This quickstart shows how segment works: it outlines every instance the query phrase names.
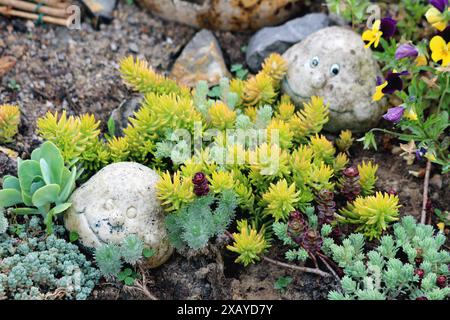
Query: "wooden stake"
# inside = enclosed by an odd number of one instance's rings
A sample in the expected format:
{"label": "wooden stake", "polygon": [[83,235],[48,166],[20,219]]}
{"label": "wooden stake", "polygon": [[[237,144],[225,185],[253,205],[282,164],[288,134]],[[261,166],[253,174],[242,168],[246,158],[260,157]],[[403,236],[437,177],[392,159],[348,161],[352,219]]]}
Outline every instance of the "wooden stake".
{"label": "wooden stake", "polygon": [[62,8],[65,9],[71,5],[71,3],[65,2],[63,2],[59,0],[31,0],[36,3],[41,3],[46,5],[50,7]]}
{"label": "wooden stake", "polygon": [[16,0],[0,0],[0,4],[22,10],[34,13],[40,13],[51,16],[58,17],[63,17],[65,18],[69,16],[69,14],[67,14],[65,9],[57,8],[53,8],[45,6],[40,6],[43,4],[38,4],[24,1]]}
{"label": "wooden stake", "polygon": [[[15,10],[9,8],[4,6],[0,6],[0,14],[7,15],[5,16],[10,16],[19,17],[32,20],[39,20],[39,16],[40,15],[31,13]],[[67,27],[69,22],[68,19],[57,18],[48,16],[43,16],[42,19],[43,22],[59,25]]]}

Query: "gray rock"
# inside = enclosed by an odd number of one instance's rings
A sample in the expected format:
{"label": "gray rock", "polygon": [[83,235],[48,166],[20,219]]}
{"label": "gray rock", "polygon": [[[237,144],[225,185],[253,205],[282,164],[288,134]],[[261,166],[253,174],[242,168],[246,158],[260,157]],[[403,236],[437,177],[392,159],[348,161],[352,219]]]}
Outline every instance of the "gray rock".
{"label": "gray rock", "polygon": [[381,75],[380,69],[373,57],[370,49],[366,49],[360,35],[349,29],[340,27],[330,27],[316,32],[311,35],[285,52],[283,56],[288,62],[288,71],[282,83],[282,88],[299,107],[312,96],[323,97],[330,110],[329,122],[325,125],[325,129],[332,132],[337,132],[343,129],[349,129],[356,132],[366,131],[376,125],[384,112],[385,98],[378,102],[373,102],[372,97],[376,87],[376,78]]}
{"label": "gray rock", "polygon": [[147,263],[149,267],[156,267],[167,261],[173,251],[169,241],[165,225],[165,214],[156,195],[156,184],[160,178],[155,171],[143,165],[132,162],[122,162],[108,165],[98,172],[73,193],[69,201],[72,205],[65,214],[64,218],[65,226],[68,230],[77,232],[82,245],[89,248],[97,248],[103,244],[121,244],[128,235],[133,234],[137,236],[144,242],[144,246],[154,249],[155,253],[152,257],[148,258]]}
{"label": "gray rock", "polygon": [[186,46],[180,56],[176,61],[172,69],[170,76],[179,83],[194,88],[198,81],[203,80],[207,81],[209,85],[217,85],[222,77],[231,77],[231,76],[225,64],[221,49],[217,40],[212,32],[204,29],[198,32]]}
{"label": "gray rock", "polygon": [[134,94],[133,96],[123,101],[117,108],[112,111],[111,116],[115,122],[117,131],[116,134],[122,134],[124,128],[126,128],[128,124],[128,118],[132,116],[140,107],[143,100],[143,96],[139,94]]}
{"label": "gray rock", "polygon": [[252,71],[256,73],[260,68],[262,63],[267,56],[274,52],[282,54],[290,47],[294,44],[299,42],[311,34],[328,26],[330,22],[328,16],[322,13],[311,13],[299,18],[294,19],[276,27],[266,27],[260,30],[252,36],[247,47],[246,56],[246,60],[247,64]]}

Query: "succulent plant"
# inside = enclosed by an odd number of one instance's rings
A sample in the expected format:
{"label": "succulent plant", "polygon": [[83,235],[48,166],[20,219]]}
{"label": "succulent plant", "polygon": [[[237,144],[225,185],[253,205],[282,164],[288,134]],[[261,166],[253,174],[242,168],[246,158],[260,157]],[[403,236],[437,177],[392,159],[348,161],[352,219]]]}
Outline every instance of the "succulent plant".
{"label": "succulent plant", "polygon": [[347,168],[343,171],[343,181],[342,185],[341,190],[342,195],[348,200],[346,201],[351,201],[355,199],[361,192],[361,187],[359,181],[360,178],[358,169],[357,168],[352,166]]}
{"label": "succulent plant", "polygon": [[20,121],[20,111],[18,106],[5,104],[0,106],[0,142],[10,142],[14,136],[18,132],[18,128]]}
{"label": "succulent plant", "polygon": [[62,213],[70,207],[71,203],[67,203],[67,200],[75,188],[75,182],[77,178],[77,171],[75,165],[70,169],[64,165],[64,160],[58,148],[51,142],[47,141],[32,152],[30,160],[26,160],[18,159],[18,177],[6,175],[3,179],[3,190],[0,190],[0,207],[5,208],[14,206],[12,213],[27,215],[40,214],[43,218],[49,234],[52,233],[53,218],[58,214]]}

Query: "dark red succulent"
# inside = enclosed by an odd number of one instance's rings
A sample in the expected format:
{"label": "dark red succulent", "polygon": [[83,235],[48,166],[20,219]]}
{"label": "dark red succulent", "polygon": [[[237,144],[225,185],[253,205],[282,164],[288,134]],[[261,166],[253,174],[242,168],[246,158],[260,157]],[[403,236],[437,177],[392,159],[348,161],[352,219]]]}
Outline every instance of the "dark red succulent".
{"label": "dark red succulent", "polygon": [[391,188],[386,192],[389,194],[394,196],[398,195],[398,193],[396,189],[392,188]]}
{"label": "dark red succulent", "polygon": [[414,300],[428,300],[428,298],[424,296],[419,296],[421,297],[418,297]]}
{"label": "dark red succulent", "polygon": [[346,201],[352,201],[360,194],[361,190],[361,188],[359,183],[360,175],[359,177],[359,172],[357,168],[353,166],[346,168],[343,172],[344,179],[341,190],[342,195],[348,200]]}
{"label": "dark red succulent", "polygon": [[414,273],[418,276],[420,280],[422,280],[425,274],[424,270],[422,269],[416,269]]}
{"label": "dark red succulent", "polygon": [[313,254],[321,250],[321,247],[323,242],[322,238],[320,234],[317,230],[309,229],[301,235],[301,246],[307,251]]}
{"label": "dark red succulent", "polygon": [[194,193],[198,196],[203,196],[208,194],[209,192],[209,186],[208,181],[205,174],[203,172],[199,172],[194,175],[192,181],[194,185]]}
{"label": "dark red succulent", "polygon": [[334,193],[328,190],[324,189],[318,193],[317,198],[317,202],[318,220],[319,224],[331,224],[335,220],[336,204],[333,200],[334,198]]}
{"label": "dark red succulent", "polygon": [[437,277],[436,282],[437,286],[440,288],[445,288],[447,285],[447,277],[443,275],[441,275]]}
{"label": "dark red succulent", "polygon": [[288,234],[290,238],[298,244],[302,243],[301,242],[301,236],[307,228],[307,225],[305,219],[304,219],[302,214],[298,211],[294,211],[290,213],[288,223]]}

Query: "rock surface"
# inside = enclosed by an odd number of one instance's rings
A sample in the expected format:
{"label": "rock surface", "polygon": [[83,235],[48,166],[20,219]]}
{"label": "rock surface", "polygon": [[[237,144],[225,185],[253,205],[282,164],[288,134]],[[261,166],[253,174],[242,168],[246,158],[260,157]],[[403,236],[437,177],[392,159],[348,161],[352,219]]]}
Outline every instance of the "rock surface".
{"label": "rock surface", "polygon": [[222,77],[231,77],[231,76],[224,62],[222,51],[217,40],[212,32],[208,30],[202,30],[198,32],[186,46],[180,56],[175,63],[172,69],[170,76],[176,80],[181,84],[192,87],[195,87],[198,81],[203,80],[207,81],[211,85],[217,85]]}
{"label": "rock surface", "polygon": [[127,162],[122,162],[109,165],[98,172],[73,193],[69,201],[72,205],[65,215],[65,225],[68,230],[77,232],[81,243],[88,248],[96,248],[105,243],[120,244],[127,235],[135,234],[143,240],[145,245],[155,250],[155,255],[148,259],[148,267],[156,267],[164,263],[170,256],[173,250],[169,242],[164,222],[164,212],[156,196],[155,186],[159,178],[158,174],[149,168],[137,163]]}
{"label": "rock surface", "polygon": [[248,44],[246,52],[246,60],[247,64],[252,71],[256,73],[261,67],[261,65],[265,58],[272,53],[276,52],[282,54],[290,47],[304,39],[311,34],[321,29],[328,27],[330,22],[328,16],[322,13],[311,13],[299,18],[294,19],[276,27],[265,27],[253,35]]}
{"label": "rock surface", "polygon": [[304,40],[290,48],[283,56],[289,63],[288,71],[282,85],[284,92],[288,94],[297,105],[313,96],[321,96],[330,107],[330,121],[326,124],[325,129],[332,132],[337,132],[343,129],[349,129],[356,132],[365,131],[375,126],[383,113],[384,100],[377,102],[372,102],[372,96],[375,91],[377,76],[381,76],[381,72],[369,49],[365,49],[360,35],[348,29],[340,27],[329,27],[316,32],[309,36]]}
{"label": "rock surface", "polygon": [[137,0],[140,4],[151,12],[166,19],[183,23],[198,28],[206,28],[214,30],[237,31],[255,30],[268,25],[276,25],[299,13],[306,1],[302,0],[195,0]]}
{"label": "rock surface", "polygon": [[126,99],[115,109],[111,113],[111,118],[115,121],[116,129],[116,134],[123,134],[123,129],[127,127],[129,117],[132,117],[137,110],[141,107],[141,104],[144,98],[142,94],[133,94],[132,96]]}

